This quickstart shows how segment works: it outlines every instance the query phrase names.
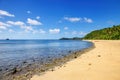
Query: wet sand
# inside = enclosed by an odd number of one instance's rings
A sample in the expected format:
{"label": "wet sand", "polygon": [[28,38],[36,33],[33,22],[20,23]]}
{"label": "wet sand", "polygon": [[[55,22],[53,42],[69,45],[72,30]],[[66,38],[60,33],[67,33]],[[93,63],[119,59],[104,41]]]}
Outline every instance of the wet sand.
{"label": "wet sand", "polygon": [[57,67],[56,66],[55,71],[48,71],[44,74],[39,76],[40,75],[35,75],[30,79],[33,80],[120,80],[120,40],[93,40],[91,41],[95,44],[95,48],[93,49],[88,52],[86,52],[79,57],[68,62],[61,67]]}

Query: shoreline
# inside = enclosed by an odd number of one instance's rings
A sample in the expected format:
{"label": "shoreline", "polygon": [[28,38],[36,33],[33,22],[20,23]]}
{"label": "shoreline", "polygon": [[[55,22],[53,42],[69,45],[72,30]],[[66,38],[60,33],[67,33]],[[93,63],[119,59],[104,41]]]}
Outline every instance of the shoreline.
{"label": "shoreline", "polygon": [[54,71],[48,71],[44,74],[39,76],[40,75],[35,75],[30,79],[33,80],[120,80],[120,76],[119,78],[120,72],[120,56],[119,52],[120,46],[120,40],[86,40],[89,41],[93,42],[95,46],[94,46],[95,48],[89,51],[85,52],[83,50],[84,54],[83,54],[77,58],[75,59],[73,59],[62,65],[64,66],[60,67],[62,68],[56,67]]}
{"label": "shoreline", "polygon": [[[75,59],[80,56],[86,52],[87,52],[94,48],[94,44],[92,42],[92,46],[91,46],[88,48],[86,48],[82,50],[71,52],[70,50],[70,54],[64,55],[62,56],[64,57],[59,58],[55,58],[53,59],[49,58],[50,60],[50,62],[45,62],[47,63],[40,64],[39,61],[37,62],[33,59],[32,58],[33,62],[32,64],[30,63],[28,63],[25,61],[24,60],[20,68],[19,64],[18,66],[13,66],[9,71],[8,69],[2,77],[1,75],[4,73],[1,73],[0,77],[0,79],[5,80],[26,80],[32,78],[32,76],[34,76],[36,74],[43,76],[41,75],[44,74],[48,71],[54,71],[55,69],[55,67],[60,67],[65,66],[63,65],[70,61],[74,59]],[[89,42],[88,40],[87,42]]]}

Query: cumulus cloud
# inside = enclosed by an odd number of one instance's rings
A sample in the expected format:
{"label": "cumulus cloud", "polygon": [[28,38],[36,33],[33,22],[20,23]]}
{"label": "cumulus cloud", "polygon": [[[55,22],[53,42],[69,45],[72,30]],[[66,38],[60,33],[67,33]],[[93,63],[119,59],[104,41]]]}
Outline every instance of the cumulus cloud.
{"label": "cumulus cloud", "polygon": [[94,22],[93,21],[92,19],[84,17],[85,18],[83,18],[85,22],[90,23]]}
{"label": "cumulus cloud", "polygon": [[6,30],[7,28],[8,27],[2,26],[0,26],[0,29]]}
{"label": "cumulus cloud", "polygon": [[33,26],[22,26],[22,27],[25,31],[26,32],[32,32],[33,34],[37,33],[41,33],[42,34],[47,33],[42,29],[36,30],[31,27]]}
{"label": "cumulus cloud", "polygon": [[2,10],[0,10],[0,16],[6,16],[11,17],[15,17],[15,15],[9,13],[9,12]]}
{"label": "cumulus cloud", "polygon": [[27,21],[28,24],[33,25],[42,25],[42,23],[36,20],[35,20],[28,18]]}
{"label": "cumulus cloud", "polygon": [[0,29],[6,30],[8,26],[9,28],[10,25],[3,22],[0,22]]}
{"label": "cumulus cloud", "polygon": [[79,22],[81,19],[82,18],[76,17],[64,17],[65,20],[72,22]]}
{"label": "cumulus cloud", "polygon": [[53,34],[57,34],[60,33],[60,29],[54,28],[56,29],[49,29],[49,33]]}
{"label": "cumulus cloud", "polygon": [[64,17],[64,20],[66,20],[70,22],[81,22],[92,23],[94,21],[91,19],[86,17],[82,18],[78,17]]}
{"label": "cumulus cloud", "polygon": [[0,26],[4,26],[9,27],[10,25],[3,22],[0,22]]}
{"label": "cumulus cloud", "polygon": [[36,19],[40,19],[40,16],[37,16]]}
{"label": "cumulus cloud", "polygon": [[14,21],[16,22],[12,21],[7,21],[8,24],[16,26],[21,26],[25,25],[25,23],[21,21]]}

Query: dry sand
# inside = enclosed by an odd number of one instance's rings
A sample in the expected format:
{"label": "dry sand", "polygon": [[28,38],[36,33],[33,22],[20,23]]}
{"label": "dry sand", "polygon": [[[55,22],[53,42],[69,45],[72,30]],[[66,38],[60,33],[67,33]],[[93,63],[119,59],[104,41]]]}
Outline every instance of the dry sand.
{"label": "dry sand", "polygon": [[120,80],[120,40],[93,40],[91,41],[95,44],[95,48],[91,50],[88,52],[87,52],[76,59],[73,60],[68,62],[68,63],[63,66],[65,67],[61,67],[59,70],[58,68],[60,67],[56,67],[55,70],[56,71],[47,71],[44,75],[38,76],[40,75],[35,75],[30,79],[33,80]]}

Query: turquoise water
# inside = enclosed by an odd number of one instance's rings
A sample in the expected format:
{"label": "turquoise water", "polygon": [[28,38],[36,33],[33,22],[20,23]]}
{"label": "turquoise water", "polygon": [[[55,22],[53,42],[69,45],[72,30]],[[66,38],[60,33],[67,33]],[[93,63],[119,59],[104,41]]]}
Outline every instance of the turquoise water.
{"label": "turquoise water", "polygon": [[84,49],[89,47],[92,46],[92,43],[84,41],[66,40],[0,40],[0,67],[2,66],[6,66],[20,64],[22,61],[27,60],[30,62],[31,59],[37,60],[39,59],[41,61],[49,61],[48,57],[53,58],[58,58],[63,56],[61,55],[66,55],[71,53],[69,52],[72,52]]}

